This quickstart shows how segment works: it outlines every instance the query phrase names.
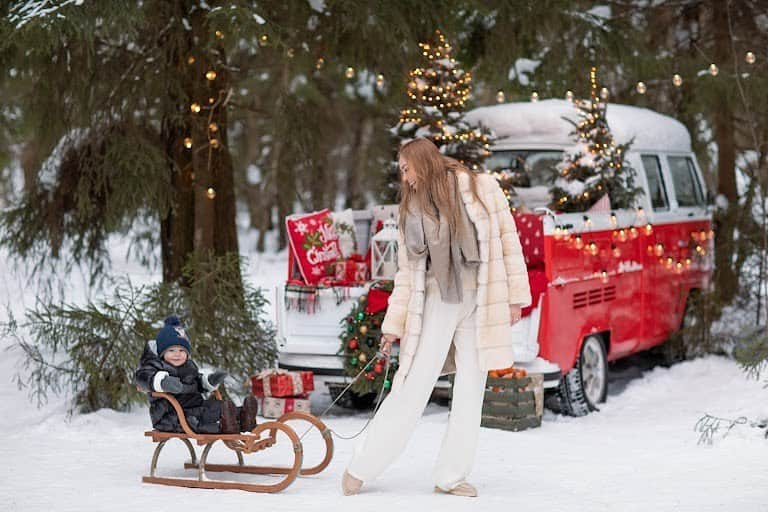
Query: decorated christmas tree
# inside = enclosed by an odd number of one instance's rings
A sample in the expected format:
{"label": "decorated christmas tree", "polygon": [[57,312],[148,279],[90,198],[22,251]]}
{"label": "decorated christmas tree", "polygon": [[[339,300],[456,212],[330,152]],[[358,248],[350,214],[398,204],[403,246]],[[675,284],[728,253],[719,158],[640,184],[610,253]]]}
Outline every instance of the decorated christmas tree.
{"label": "decorated christmas tree", "polygon": [[343,330],[340,336],[341,342],[339,354],[344,356],[345,360],[344,366],[346,374],[350,377],[354,377],[367,366],[367,369],[360,378],[355,381],[350,390],[359,395],[365,395],[369,393],[378,393],[383,387],[388,390],[391,385],[391,379],[397,369],[397,357],[390,357],[391,363],[388,371],[386,371],[386,358],[376,359],[381,335],[381,325],[386,311],[387,297],[391,293],[393,281],[381,281],[373,285],[369,293],[360,297],[350,312],[342,322]]}
{"label": "decorated christmas tree", "polygon": [[554,210],[565,212],[583,212],[605,197],[610,201],[608,208],[628,208],[633,205],[635,197],[642,189],[634,185],[635,171],[625,160],[624,156],[632,141],[617,145],[610,131],[606,117],[606,103],[599,98],[596,71],[593,67],[590,72],[591,88],[589,99],[574,100],[578,113],[579,121],[566,120],[574,125],[575,129],[572,133],[578,145],[576,151],[566,154],[559,170],[559,175],[550,191],[552,199],[550,207]]}
{"label": "decorated christmas tree", "polygon": [[471,92],[471,74],[458,67],[456,59],[452,57],[453,48],[447,41],[441,32],[437,30],[432,41],[419,43],[422,53],[422,64],[410,71],[407,92],[409,100],[406,108],[402,110],[398,124],[392,130],[401,143],[416,137],[424,137],[433,141],[445,155],[455,158],[471,169],[482,169],[485,158],[490,154],[489,149],[492,138],[491,131],[482,126],[473,126],[464,119],[464,114]]}

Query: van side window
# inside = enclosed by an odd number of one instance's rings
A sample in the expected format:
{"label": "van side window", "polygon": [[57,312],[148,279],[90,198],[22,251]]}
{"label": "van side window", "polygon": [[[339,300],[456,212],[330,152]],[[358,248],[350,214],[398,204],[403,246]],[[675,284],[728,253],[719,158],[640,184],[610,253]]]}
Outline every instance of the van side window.
{"label": "van side window", "polygon": [[663,176],[661,172],[660,163],[658,157],[654,155],[642,155],[641,158],[643,166],[645,170],[649,187],[650,197],[653,210],[665,209],[669,207],[668,200],[664,184]]}
{"label": "van side window", "polygon": [[689,157],[669,156],[668,161],[677,199],[678,205],[682,207],[699,206],[704,206],[704,201],[701,186],[698,179],[693,162]]}

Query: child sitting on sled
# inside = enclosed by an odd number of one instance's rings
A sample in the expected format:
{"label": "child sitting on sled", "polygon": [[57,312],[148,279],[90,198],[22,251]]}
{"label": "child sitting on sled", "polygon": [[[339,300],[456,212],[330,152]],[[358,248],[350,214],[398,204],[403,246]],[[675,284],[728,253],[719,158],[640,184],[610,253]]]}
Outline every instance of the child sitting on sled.
{"label": "child sitting on sled", "polygon": [[[191,346],[189,339],[177,316],[169,316],[165,321],[155,340],[149,341],[145,347],[135,374],[135,379],[138,386],[148,393],[155,391],[173,394],[183,409],[189,426],[197,433],[213,434],[218,433],[231,434],[252,430],[257,424],[256,418],[258,403],[255,397],[249,396],[244,401],[242,407],[238,408],[229,400],[204,399],[202,393],[215,390],[228,375],[224,372],[219,371],[208,374],[201,372],[195,362],[190,358]],[[150,415],[154,429],[167,432],[183,432],[178,416],[169,400],[150,396]]]}

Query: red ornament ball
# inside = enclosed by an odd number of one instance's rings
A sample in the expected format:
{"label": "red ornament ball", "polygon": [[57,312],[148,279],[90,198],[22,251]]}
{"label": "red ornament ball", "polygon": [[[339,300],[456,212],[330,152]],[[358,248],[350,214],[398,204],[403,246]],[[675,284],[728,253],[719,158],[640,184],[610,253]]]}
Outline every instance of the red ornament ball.
{"label": "red ornament ball", "polygon": [[356,339],[351,339],[348,344],[349,348],[353,350],[357,348],[358,347],[358,343]]}
{"label": "red ornament ball", "polygon": [[383,369],[383,368],[381,364],[378,364],[374,365],[374,372],[378,374],[382,373]]}

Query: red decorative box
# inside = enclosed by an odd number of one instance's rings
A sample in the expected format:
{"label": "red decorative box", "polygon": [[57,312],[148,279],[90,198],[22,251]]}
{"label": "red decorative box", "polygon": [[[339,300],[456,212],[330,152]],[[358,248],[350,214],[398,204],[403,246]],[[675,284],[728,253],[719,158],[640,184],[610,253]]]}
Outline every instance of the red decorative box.
{"label": "red decorative box", "polygon": [[310,412],[310,400],[290,397],[285,398],[267,397],[260,398],[260,409],[264,418],[277,418],[286,413],[294,411],[301,411]]}
{"label": "red decorative box", "polygon": [[260,373],[251,377],[252,385],[252,392],[254,396],[287,397],[295,397],[306,398],[309,392],[314,390],[313,372],[309,371],[290,371],[271,369]]}
{"label": "red decorative box", "polygon": [[335,262],[334,273],[335,280],[341,282],[362,282],[368,280],[368,265],[362,256],[357,254],[353,254],[348,259]]}

